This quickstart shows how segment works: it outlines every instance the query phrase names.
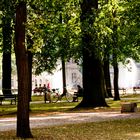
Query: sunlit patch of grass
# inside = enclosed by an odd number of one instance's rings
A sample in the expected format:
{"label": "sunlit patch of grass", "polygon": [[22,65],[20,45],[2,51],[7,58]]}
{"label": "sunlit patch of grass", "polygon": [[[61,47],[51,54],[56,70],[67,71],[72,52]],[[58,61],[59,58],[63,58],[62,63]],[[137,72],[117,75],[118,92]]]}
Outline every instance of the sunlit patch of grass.
{"label": "sunlit patch of grass", "polygon": [[5,118],[8,114],[8,116],[13,115],[15,115],[17,111],[17,106],[16,105],[4,104],[5,105],[1,105],[0,108],[0,116],[5,116]]}
{"label": "sunlit patch of grass", "polygon": [[115,108],[119,108],[120,106],[121,101],[119,100],[120,101],[107,100],[107,104],[111,107]]}
{"label": "sunlit patch of grass", "polygon": [[31,109],[30,114],[32,115],[45,114],[49,113],[48,114],[52,113],[56,112],[54,113],[59,112],[70,112],[72,108],[73,108],[78,104],[77,102],[75,103],[61,102],[57,102],[59,103],[46,103],[32,104],[30,106],[30,111]]}
{"label": "sunlit patch of grass", "polygon": [[32,97],[32,101],[43,101],[44,100],[44,96],[42,95],[33,95]]}
{"label": "sunlit patch of grass", "polygon": [[140,98],[140,94],[127,94],[122,96],[120,97],[122,98]]}
{"label": "sunlit patch of grass", "polygon": [[76,104],[77,103],[70,103],[64,102],[66,103],[45,103],[47,104],[43,103],[37,104],[32,104],[31,103],[30,108],[33,112],[33,110],[40,111],[38,110],[42,111],[40,110],[51,111],[63,111],[61,110],[65,111],[70,108],[74,108]]}
{"label": "sunlit patch of grass", "polygon": [[[54,126],[43,128],[38,128],[32,129],[32,133],[34,137],[33,139],[36,140],[40,139],[49,140],[139,140],[140,138],[140,119],[127,119],[125,120],[106,121],[102,122],[86,123],[74,124],[58,126]],[[11,140],[16,139],[14,140],[18,139],[15,137],[15,131],[6,131],[8,132],[4,132],[0,133],[0,138],[2,139],[6,139],[6,138]]]}
{"label": "sunlit patch of grass", "polygon": [[[91,123],[78,124],[70,125],[66,125],[54,127],[50,127],[46,129],[44,129],[44,132],[48,132],[46,133],[51,137],[56,140],[61,140],[59,139],[66,140],[104,140],[122,140],[127,140],[131,138],[131,140],[135,138],[136,138],[136,136],[134,135],[130,137],[128,134],[133,133],[138,133],[140,129],[140,119],[136,119],[132,120],[126,119],[128,120],[121,120],[111,121]],[[140,136],[139,137],[137,134],[137,138],[140,138]],[[36,129],[34,130],[38,130],[40,129]]]}
{"label": "sunlit patch of grass", "polygon": [[[73,110],[80,102],[74,102],[70,103],[66,101],[67,102],[61,101],[63,102],[51,103],[44,103],[44,96],[40,95],[34,95],[36,96],[32,96],[32,101],[30,105],[30,114],[33,115],[41,114],[45,113],[44,114],[52,112],[52,113],[55,112],[73,112],[77,111],[75,112],[89,111],[87,112],[93,111],[91,112],[98,111],[113,111],[120,110],[121,108],[121,104],[125,102],[139,102],[139,98],[136,98],[136,97],[132,99],[133,98],[120,98],[122,99],[118,101],[114,101],[113,98],[109,99],[106,99],[107,104],[111,107],[90,108]],[[0,117],[3,117],[5,115],[12,115],[10,114],[16,115],[17,107],[16,105],[11,105],[8,103],[7,103],[0,106]],[[140,103],[138,103],[138,107],[140,107]]]}
{"label": "sunlit patch of grass", "polygon": [[140,132],[133,132],[126,134],[126,135],[132,139],[133,138],[135,138],[135,140],[139,140],[140,138]]}

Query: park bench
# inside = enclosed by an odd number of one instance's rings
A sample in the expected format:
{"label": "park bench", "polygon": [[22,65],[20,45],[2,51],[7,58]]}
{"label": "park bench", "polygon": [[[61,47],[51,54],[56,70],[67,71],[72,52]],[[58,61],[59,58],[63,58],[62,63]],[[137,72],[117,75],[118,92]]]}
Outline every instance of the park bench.
{"label": "park bench", "polygon": [[13,103],[13,101],[15,105],[17,100],[17,95],[11,94],[8,95],[0,95],[0,105],[2,105],[2,102],[6,100],[12,101],[11,102],[11,106]]}
{"label": "park bench", "polygon": [[133,94],[137,94],[138,92],[139,90],[140,92],[140,86],[135,86],[137,87],[133,87]]}
{"label": "park bench", "polygon": [[[119,92],[120,94],[125,95],[126,93],[126,89],[124,88],[119,88]],[[114,89],[111,89],[111,91],[114,95]]]}
{"label": "park bench", "polygon": [[122,94],[126,94],[126,89],[124,88],[119,88],[119,90]]}

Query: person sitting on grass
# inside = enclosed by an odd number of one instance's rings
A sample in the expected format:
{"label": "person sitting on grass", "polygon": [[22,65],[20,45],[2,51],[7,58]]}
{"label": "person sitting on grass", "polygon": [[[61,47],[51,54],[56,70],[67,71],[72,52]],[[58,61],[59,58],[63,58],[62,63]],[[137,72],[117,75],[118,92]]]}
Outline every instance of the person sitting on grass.
{"label": "person sitting on grass", "polygon": [[77,92],[74,92],[73,102],[78,102],[78,97],[83,97],[83,88],[79,85],[77,85],[77,89],[78,87]]}

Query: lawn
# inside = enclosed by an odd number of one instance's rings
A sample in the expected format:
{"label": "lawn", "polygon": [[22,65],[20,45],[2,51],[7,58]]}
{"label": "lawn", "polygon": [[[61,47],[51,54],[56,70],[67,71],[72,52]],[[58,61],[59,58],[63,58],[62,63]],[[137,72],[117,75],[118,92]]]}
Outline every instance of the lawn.
{"label": "lawn", "polygon": [[[101,122],[87,123],[77,124],[58,126],[56,128],[56,126],[44,128],[38,129],[40,128],[33,129],[31,130],[34,137],[33,139],[36,140],[139,140],[140,138],[140,119],[129,119],[125,120],[121,120],[109,121]],[[0,135],[0,139],[5,140],[20,140],[20,139],[15,137],[15,131],[9,131],[7,132],[1,132]]]}
{"label": "lawn", "polygon": [[[44,103],[44,97],[39,95],[40,96],[32,96],[32,101],[30,105],[30,114],[32,115],[48,113],[59,112],[65,112],[72,111],[71,108],[72,109],[80,102],[74,102],[70,103],[66,101],[54,103]],[[120,110],[122,102],[139,102],[140,100],[140,95],[138,94],[134,94],[136,95],[124,95],[122,96],[120,101],[113,101],[113,99],[112,98],[106,99],[107,102],[110,107],[106,108],[97,108],[95,109],[91,108],[87,110],[86,108],[86,111],[90,110],[95,111],[105,111]],[[0,105],[0,117],[3,117],[16,115],[17,107],[16,105],[10,105],[10,102],[6,101],[3,105]],[[78,110],[78,112],[80,111],[82,110]],[[140,106],[140,104],[137,105]],[[73,110],[74,111],[76,111],[77,110]]]}
{"label": "lawn", "polygon": [[[44,128],[39,128],[33,129],[31,130],[35,140],[139,140],[140,138],[140,119],[128,119],[124,120],[118,120],[112,121],[98,122],[90,123],[74,124],[70,125],[56,126]],[[46,105],[43,101],[43,97],[41,96],[34,96],[32,97],[32,101],[30,105],[30,110],[31,108],[30,114],[34,116],[37,115],[47,115],[51,113],[65,112],[69,112],[92,111],[92,112],[97,111],[112,111],[119,110],[120,112],[121,103],[124,102],[128,102],[139,101],[140,97],[140,95],[128,95],[121,97],[121,101],[113,101],[113,99],[106,99],[107,102],[110,107],[104,108],[91,108],[84,110],[83,109],[79,110],[70,110],[73,109],[78,104],[77,102],[71,103],[66,102],[50,103],[46,103]],[[16,105],[11,105],[8,102],[0,106],[0,117],[15,116],[17,108]],[[5,132],[1,132],[0,135],[0,139],[5,140],[9,139],[12,140],[16,140],[16,132],[14,131],[9,131]]]}
{"label": "lawn", "polygon": [[[70,103],[66,101],[55,103],[44,103],[44,97],[42,96],[33,96],[32,98],[32,102],[30,104],[30,111],[31,109],[30,113],[31,115],[47,113],[54,112],[64,112],[68,111],[73,108],[79,103],[75,102]],[[17,109],[17,105],[12,105],[11,106],[10,101],[6,101],[2,104],[4,105],[0,105],[0,117],[15,116],[16,114]]]}

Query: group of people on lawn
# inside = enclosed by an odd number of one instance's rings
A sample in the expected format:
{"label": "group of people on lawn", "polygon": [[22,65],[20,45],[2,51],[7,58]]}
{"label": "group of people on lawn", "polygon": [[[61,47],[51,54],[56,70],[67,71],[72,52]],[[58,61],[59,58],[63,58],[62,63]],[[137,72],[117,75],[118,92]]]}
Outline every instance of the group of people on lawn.
{"label": "group of people on lawn", "polygon": [[[34,94],[35,93],[39,92],[40,94],[45,91],[46,93],[46,91],[49,92],[50,92],[50,87],[48,83],[47,87],[45,83],[42,88],[40,83],[39,88],[36,84],[35,89],[33,89]],[[74,102],[78,102],[78,97],[83,97],[83,88],[79,85],[77,85],[77,92],[74,92],[73,101]],[[66,94],[67,90],[65,87],[62,95],[63,97],[63,94]],[[53,91],[53,90],[52,89],[52,91]]]}
{"label": "group of people on lawn", "polygon": [[45,91],[50,91],[50,87],[48,83],[47,87],[45,83],[42,88],[41,84],[39,84],[39,88],[36,83],[34,90],[33,88],[33,92],[36,93],[40,93],[40,94]]}

